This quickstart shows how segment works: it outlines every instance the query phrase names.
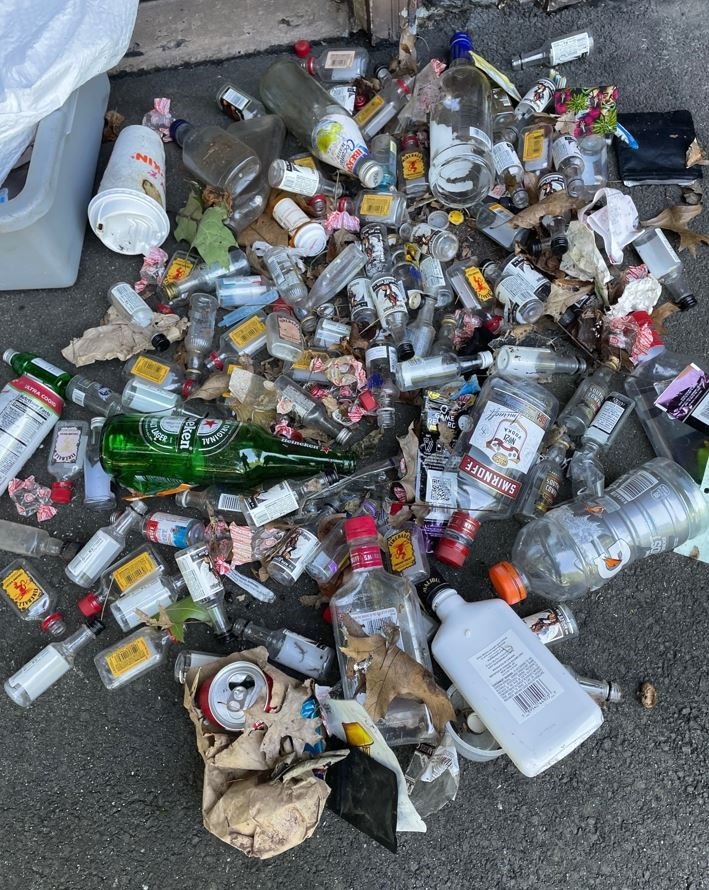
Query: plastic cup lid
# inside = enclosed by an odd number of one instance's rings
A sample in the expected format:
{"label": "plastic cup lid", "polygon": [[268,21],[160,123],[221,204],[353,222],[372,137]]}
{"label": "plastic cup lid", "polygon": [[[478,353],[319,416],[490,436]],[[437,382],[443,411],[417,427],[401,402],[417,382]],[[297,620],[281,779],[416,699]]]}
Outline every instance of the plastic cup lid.
{"label": "plastic cup lid", "polygon": [[327,243],[327,234],[322,225],[314,221],[300,227],[293,239],[293,246],[306,252],[306,256],[316,256],[323,252]]}
{"label": "plastic cup lid", "polygon": [[141,192],[130,189],[111,189],[98,193],[91,201],[88,208],[88,218],[92,229],[99,239],[113,251],[128,255],[138,255],[147,253],[151,248],[162,244],[169,234],[170,226],[167,214],[159,203]]}

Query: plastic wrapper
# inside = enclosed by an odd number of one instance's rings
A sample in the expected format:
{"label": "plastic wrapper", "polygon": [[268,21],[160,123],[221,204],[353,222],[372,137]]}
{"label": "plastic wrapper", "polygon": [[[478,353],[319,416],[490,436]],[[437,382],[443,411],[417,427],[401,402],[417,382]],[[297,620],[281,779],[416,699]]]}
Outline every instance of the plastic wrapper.
{"label": "plastic wrapper", "polygon": [[438,811],[451,801],[455,800],[459,784],[460,774],[457,752],[453,744],[453,740],[448,732],[444,732],[440,742],[435,747],[424,744],[417,746],[405,775],[410,799],[421,816],[425,817]]}

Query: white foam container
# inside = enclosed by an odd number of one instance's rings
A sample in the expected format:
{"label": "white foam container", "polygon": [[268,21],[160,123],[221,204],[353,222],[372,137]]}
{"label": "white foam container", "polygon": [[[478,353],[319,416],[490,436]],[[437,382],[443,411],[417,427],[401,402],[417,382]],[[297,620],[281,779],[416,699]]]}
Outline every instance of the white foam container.
{"label": "white foam container", "polygon": [[41,121],[38,126],[25,185],[15,197],[0,206],[0,290],[16,290],[71,287],[77,279],[86,223],[86,212],[92,190],[110,87],[107,75],[102,73],[78,88],[61,107]]}

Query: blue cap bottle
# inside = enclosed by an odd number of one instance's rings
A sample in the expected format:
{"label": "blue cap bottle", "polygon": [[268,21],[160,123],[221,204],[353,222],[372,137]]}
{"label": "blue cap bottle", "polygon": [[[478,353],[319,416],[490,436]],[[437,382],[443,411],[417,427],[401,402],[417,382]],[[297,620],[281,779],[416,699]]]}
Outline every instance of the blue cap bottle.
{"label": "blue cap bottle", "polygon": [[473,49],[473,42],[471,37],[466,31],[460,31],[454,33],[450,40],[450,46],[449,57],[451,63],[459,59],[470,61],[470,53]]}

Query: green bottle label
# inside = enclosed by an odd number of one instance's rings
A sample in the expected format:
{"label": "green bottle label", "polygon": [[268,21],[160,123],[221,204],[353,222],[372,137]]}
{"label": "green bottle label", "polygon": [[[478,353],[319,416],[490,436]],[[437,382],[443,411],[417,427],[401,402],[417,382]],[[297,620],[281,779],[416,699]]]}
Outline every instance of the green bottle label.
{"label": "green bottle label", "polygon": [[146,416],[140,420],[140,434],[144,442],[154,451],[167,454],[190,453],[197,450],[203,455],[215,454],[223,450],[237,435],[241,426],[239,422],[210,419],[159,417]]}

